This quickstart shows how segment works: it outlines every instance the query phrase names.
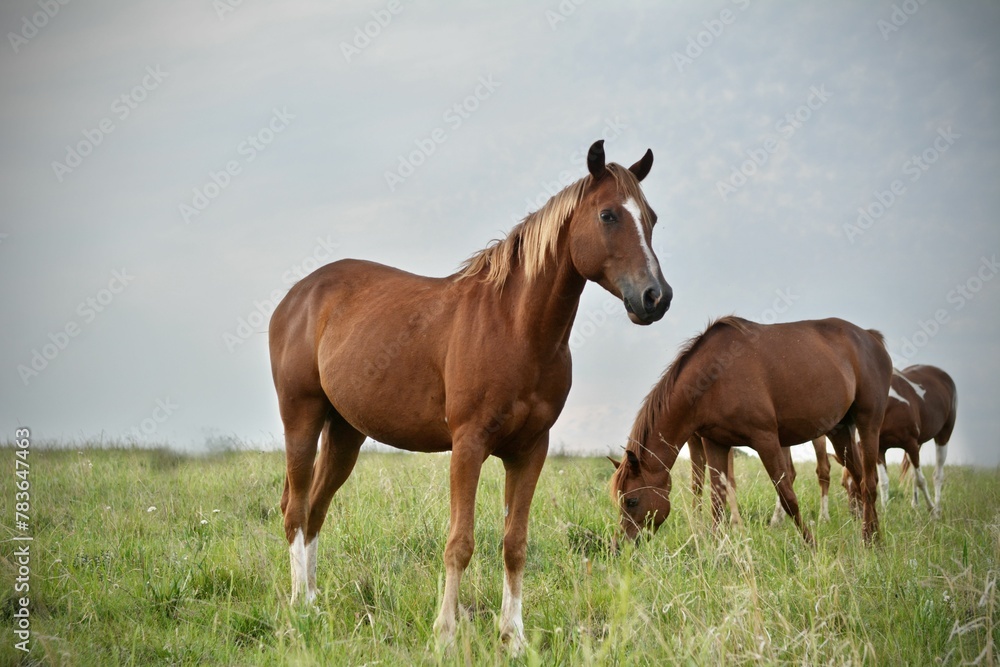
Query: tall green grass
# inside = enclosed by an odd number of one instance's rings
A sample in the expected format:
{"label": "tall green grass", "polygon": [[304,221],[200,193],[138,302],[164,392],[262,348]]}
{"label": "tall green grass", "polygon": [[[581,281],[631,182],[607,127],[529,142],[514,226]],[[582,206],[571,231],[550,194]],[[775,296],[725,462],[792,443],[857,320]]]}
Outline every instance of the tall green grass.
{"label": "tall green grass", "polygon": [[[318,605],[312,610],[289,608],[289,562],[278,505],[284,477],[281,453],[232,453],[190,458],[163,451],[118,450],[46,451],[32,451],[32,653],[15,651],[12,632],[5,630],[0,655],[2,665],[294,665],[527,664],[531,665],[754,664],[996,664],[1000,651],[1000,596],[995,585],[1000,569],[1000,470],[948,467],[942,519],[932,520],[924,508],[912,509],[891,468],[894,493],[882,519],[882,546],[866,549],[840,487],[831,491],[831,522],[814,525],[818,546],[809,550],[790,522],[775,530],[767,527],[775,495],[756,459],[737,458],[740,507],[747,525],[712,531],[707,511],[692,512],[687,462],[678,463],[671,516],[652,540],[612,556],[605,546],[618,521],[606,489],[612,466],[602,459],[552,457],[546,464],[533,505],[524,599],[529,651],[514,661],[503,652],[496,627],[502,585],[502,465],[492,460],[485,465],[477,504],[476,553],[462,583],[461,600],[465,612],[454,647],[442,652],[434,645],[432,627],[440,596],[448,512],[448,457],[443,455],[363,454],[353,475],[335,499],[320,539]],[[806,518],[814,523],[819,503],[814,473],[802,464],[796,486]],[[0,498],[6,525],[13,521],[13,474],[6,475]],[[10,628],[16,596],[10,583],[1,592],[3,628]],[[6,542],[3,580],[13,582],[12,543]],[[14,450],[0,449],[11,470]]]}

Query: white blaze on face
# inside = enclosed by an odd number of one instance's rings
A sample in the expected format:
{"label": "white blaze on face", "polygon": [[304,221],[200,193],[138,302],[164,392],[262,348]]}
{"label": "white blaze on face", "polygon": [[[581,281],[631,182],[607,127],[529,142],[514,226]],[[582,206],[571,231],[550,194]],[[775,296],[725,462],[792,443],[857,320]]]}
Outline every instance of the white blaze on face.
{"label": "white blaze on face", "polygon": [[623,206],[630,214],[635,224],[637,231],[641,248],[646,259],[648,269],[651,276],[655,276],[657,262],[655,257],[646,240],[644,227],[642,219],[641,211],[634,198],[630,197],[624,202]]}

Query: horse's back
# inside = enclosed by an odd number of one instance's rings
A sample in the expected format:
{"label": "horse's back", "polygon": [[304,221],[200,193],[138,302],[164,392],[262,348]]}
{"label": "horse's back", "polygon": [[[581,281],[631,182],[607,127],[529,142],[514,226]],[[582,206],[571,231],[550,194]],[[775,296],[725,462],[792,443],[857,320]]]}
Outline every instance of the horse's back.
{"label": "horse's back", "polygon": [[782,445],[808,441],[832,428],[859,400],[877,412],[879,403],[887,396],[891,362],[880,340],[867,331],[843,320],[832,318],[766,325],[739,320],[740,326],[721,327],[699,354],[703,361],[694,373],[711,377],[713,363],[720,363],[725,370],[704,394],[718,393],[710,398],[712,412],[717,416],[724,415],[727,423],[776,421]]}
{"label": "horse's back", "polygon": [[948,439],[954,426],[957,409],[957,390],[954,381],[949,374],[936,366],[926,365],[915,365],[906,368],[902,372],[906,378],[920,386],[924,392],[920,414],[921,420],[920,438],[922,443],[944,434],[944,440]]}

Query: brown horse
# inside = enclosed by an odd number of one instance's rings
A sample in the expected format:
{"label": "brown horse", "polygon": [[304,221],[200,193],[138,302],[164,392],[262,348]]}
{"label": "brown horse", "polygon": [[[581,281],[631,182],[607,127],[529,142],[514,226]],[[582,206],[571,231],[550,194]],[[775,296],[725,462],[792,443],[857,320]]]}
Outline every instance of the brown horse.
{"label": "brown horse", "polygon": [[[520,650],[524,640],[521,606],[529,508],[548,447],[549,430],[562,410],[571,382],[570,333],[585,283],[592,280],[621,299],[632,322],[647,325],[662,318],[673,296],[649,243],[656,218],[638,185],[652,167],[652,151],[629,168],[606,163],[602,141],[591,146],[587,161],[589,174],[556,195],[512,229],[508,236],[472,256],[458,273],[444,278],[422,277],[370,262],[344,259],[322,267],[294,286],[274,311],[269,332],[272,369],[286,441],[286,480],[281,502],[292,570],[292,598],[315,598],[317,539],[333,495],[350,475],[366,436],[407,451],[430,452],[450,451],[450,527],[444,555],[446,580],[435,632],[444,644],[454,637],[460,579],[473,554],[475,498],[482,465],[490,454],[501,459],[505,467],[504,583],[499,631],[512,650]],[[316,461],[317,440],[322,434],[322,448]]]}
{"label": "brown horse", "polygon": [[[715,322],[685,346],[646,399],[634,423],[626,449],[626,458],[617,464],[611,485],[621,512],[621,527],[632,540],[647,526],[655,530],[669,514],[670,471],[680,448],[695,432],[703,438],[711,474],[713,517],[718,524],[726,490],[725,471],[728,449],[746,444],[757,452],[776,488],[785,512],[792,516],[808,544],[814,539],[802,519],[780,449],[827,434],[861,487],[864,504],[863,537],[868,544],[877,536],[878,522],[875,504],[878,436],[887,400],[892,365],[881,334],[838,319],[763,325],[727,316]],[[856,449],[850,432],[856,424],[861,443]]]}
{"label": "brown horse", "polygon": [[[957,410],[957,393],[955,383],[945,371],[931,365],[913,365],[901,371],[894,369],[889,394],[889,398],[880,434],[878,471],[883,508],[887,502],[889,493],[889,480],[885,462],[885,452],[891,448],[899,448],[905,451],[904,466],[909,463],[913,468],[915,482],[911,503],[915,507],[918,503],[918,491],[922,494],[928,508],[935,516],[939,515],[945,463],[948,444],[955,425]],[[936,442],[935,499],[931,501],[926,481],[920,467],[920,445],[932,439]],[[854,488],[846,476],[841,479],[849,494],[853,494]]]}

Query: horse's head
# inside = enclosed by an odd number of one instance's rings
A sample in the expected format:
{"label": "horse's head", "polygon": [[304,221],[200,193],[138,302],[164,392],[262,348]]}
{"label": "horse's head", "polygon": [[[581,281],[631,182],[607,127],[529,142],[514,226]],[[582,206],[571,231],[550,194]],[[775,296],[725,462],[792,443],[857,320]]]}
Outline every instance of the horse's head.
{"label": "horse's head", "polygon": [[612,495],[621,512],[621,529],[630,540],[635,540],[644,529],[655,531],[669,515],[671,507],[669,498],[671,487],[671,478],[670,471],[658,461],[651,467],[643,464],[643,459],[651,458],[647,456],[639,457],[633,450],[627,450],[625,458],[620,461],[609,458],[616,467],[611,483]]}
{"label": "horse's head", "polygon": [[597,283],[622,300],[631,320],[638,324],[649,324],[662,318],[672,300],[672,290],[663,277],[658,260],[650,246],[651,234],[657,218],[643,196],[639,184],[649,172],[653,161],[652,152],[648,149],[643,158],[627,169],[615,163],[606,164],[602,140],[591,145],[588,156],[588,168],[592,179],[571,219],[569,226],[571,256],[576,270],[587,279]]}

